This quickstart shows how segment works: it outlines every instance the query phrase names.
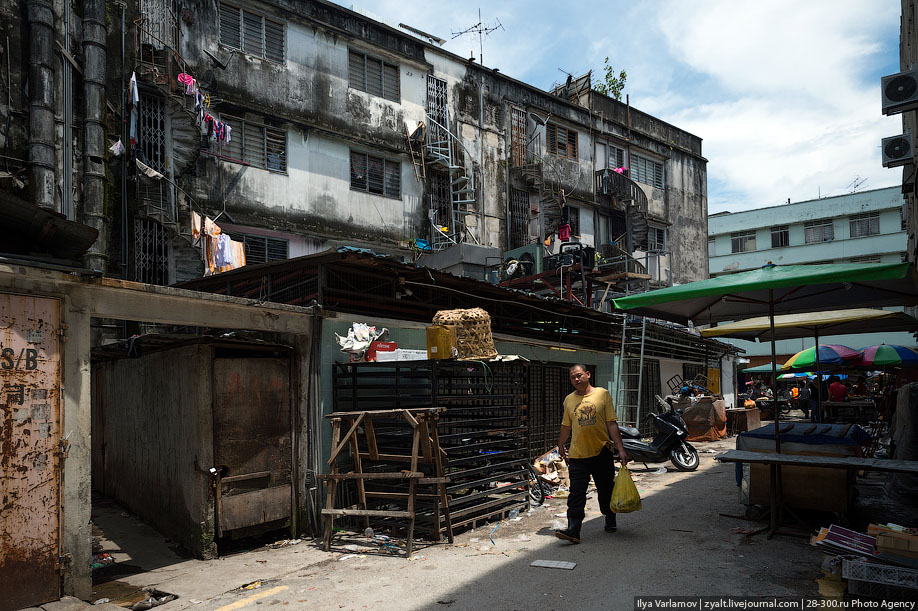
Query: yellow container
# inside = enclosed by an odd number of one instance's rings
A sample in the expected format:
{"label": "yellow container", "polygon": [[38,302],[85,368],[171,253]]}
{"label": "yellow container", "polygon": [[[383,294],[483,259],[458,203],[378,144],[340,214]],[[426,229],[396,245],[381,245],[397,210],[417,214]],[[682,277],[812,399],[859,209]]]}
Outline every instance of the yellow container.
{"label": "yellow container", "polygon": [[427,351],[429,359],[442,359],[455,358],[458,354],[457,334],[454,326],[434,325],[427,328]]}

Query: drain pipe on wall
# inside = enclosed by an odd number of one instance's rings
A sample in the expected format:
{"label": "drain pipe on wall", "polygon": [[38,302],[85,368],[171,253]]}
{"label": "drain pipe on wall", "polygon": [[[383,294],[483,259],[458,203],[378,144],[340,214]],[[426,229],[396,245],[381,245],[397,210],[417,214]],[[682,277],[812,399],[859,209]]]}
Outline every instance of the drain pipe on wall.
{"label": "drain pipe on wall", "polygon": [[32,201],[41,208],[58,211],[55,201],[56,178],[54,93],[55,77],[53,68],[55,43],[53,6],[51,0],[28,0],[27,7],[29,30],[29,187]]}
{"label": "drain pipe on wall", "polygon": [[107,220],[105,212],[106,180],[104,160],[105,154],[105,115],[106,111],[105,76],[107,57],[106,41],[107,37],[105,0],[85,0],[83,27],[84,82],[85,115],[84,119],[83,164],[83,222],[99,231],[99,237],[85,255],[86,268],[107,271],[108,234]]}

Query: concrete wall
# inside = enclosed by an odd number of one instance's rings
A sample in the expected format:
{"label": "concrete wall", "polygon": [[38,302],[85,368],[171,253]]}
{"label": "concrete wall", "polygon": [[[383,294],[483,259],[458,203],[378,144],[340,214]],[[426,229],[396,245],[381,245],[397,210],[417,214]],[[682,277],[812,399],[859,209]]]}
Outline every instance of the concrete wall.
{"label": "concrete wall", "polygon": [[212,350],[206,346],[190,346],[156,353],[138,358],[99,363],[93,367],[93,419],[101,419],[102,438],[93,440],[93,451],[100,454],[102,473],[96,475],[99,491],[123,504],[197,557],[212,558],[216,556],[214,511],[210,478],[206,469],[213,465],[212,374]]}

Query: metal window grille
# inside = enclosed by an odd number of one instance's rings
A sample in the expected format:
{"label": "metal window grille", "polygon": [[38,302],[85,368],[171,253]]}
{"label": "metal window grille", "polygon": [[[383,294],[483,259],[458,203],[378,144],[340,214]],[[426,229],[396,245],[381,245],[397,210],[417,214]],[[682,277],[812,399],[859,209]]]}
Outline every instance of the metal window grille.
{"label": "metal window grille", "polygon": [[526,115],[523,109],[516,107],[511,107],[511,164],[515,167],[520,167],[526,163],[526,136]]}
{"label": "metal window grille", "polygon": [[879,234],[880,230],[878,213],[862,213],[864,214],[853,215],[849,217],[850,238]]}
{"label": "metal window grille", "polygon": [[395,198],[400,198],[401,163],[352,151],[350,156],[351,160],[351,188],[354,189]]}
{"label": "metal window grille", "polygon": [[712,238],[711,237],[708,241],[708,253],[709,257],[717,256],[716,255],[716,240]]}
{"label": "metal window grille", "polygon": [[285,260],[289,258],[289,243],[286,239],[273,238],[260,235],[236,233],[227,232],[233,240],[241,242],[244,244],[247,265],[274,261]]}
{"label": "metal window grille", "polygon": [[831,220],[822,220],[818,221],[813,221],[805,223],[805,243],[809,244],[830,241],[834,240],[834,232],[833,225]]}
{"label": "metal window grille", "polygon": [[755,231],[749,231],[745,232],[731,233],[731,247],[732,253],[748,252],[756,250],[756,235]]}
{"label": "metal window grille", "polygon": [[[657,405],[653,395],[661,394],[662,386],[659,360],[645,358],[641,370],[641,385],[639,414],[644,415],[652,411],[657,411]],[[623,409],[621,413],[617,413],[620,422],[633,422],[635,426],[639,428],[643,434],[653,434],[653,428],[649,421],[638,422],[638,411],[633,408],[629,409]],[[629,359],[625,361],[626,373],[626,380],[631,381],[636,388],[638,378],[640,359]],[[631,394],[636,402],[637,389],[633,387]]]}
{"label": "metal window grille", "polygon": [[530,216],[530,205],[528,192],[516,189],[511,189],[511,233],[510,237],[511,243],[511,249],[521,247],[530,244],[529,222]]}
{"label": "metal window grille", "polygon": [[442,172],[431,172],[429,183],[429,196],[430,218],[432,222],[431,233],[432,243],[438,243],[444,240],[442,232],[435,230],[434,226],[446,229],[446,234],[451,234],[453,227],[450,187],[448,175]]}
{"label": "metal window grille", "polygon": [[612,169],[626,167],[626,155],[625,150],[613,145],[608,145],[608,152],[607,167],[612,168]]}
{"label": "metal window grille", "polygon": [[548,150],[550,153],[576,160],[578,157],[578,137],[577,132],[554,124],[549,124],[545,127],[547,132]]}
{"label": "metal window grille", "polygon": [[178,49],[178,38],[179,32],[177,18],[177,0],[141,0],[140,9],[142,20],[142,26],[141,35],[142,43],[150,45],[157,49],[168,47],[174,50]]}
{"label": "metal window grille", "polygon": [[438,143],[445,142],[448,138],[447,131],[449,127],[447,124],[448,120],[447,108],[448,100],[448,92],[446,80],[431,75],[427,76],[427,114],[430,119],[437,124],[429,125],[429,141],[433,143]]}
{"label": "metal window grille", "polygon": [[[139,123],[140,153],[141,161],[158,172],[171,179],[171,169],[168,162],[169,139],[170,123],[164,100],[160,97],[141,94],[139,109]],[[175,220],[173,185],[168,181],[151,179],[139,174],[137,184],[138,201],[145,213],[165,221]]]}
{"label": "metal window grille", "polygon": [[283,62],[285,58],[285,27],[283,23],[270,20],[261,15],[221,2],[220,7],[220,40],[223,45],[243,51],[248,54],[278,62]]}
{"label": "metal window grille", "polygon": [[788,226],[776,226],[771,228],[771,244],[772,248],[777,248],[789,246],[789,230]]}
{"label": "metal window grille", "polygon": [[286,173],[287,167],[287,137],[286,130],[244,119],[240,117],[224,114],[220,117],[232,127],[231,142],[221,144],[223,155],[231,160],[239,161],[259,168]]}
{"label": "metal window grille", "polygon": [[664,179],[663,164],[638,155],[631,155],[631,177],[635,180],[652,186],[658,188],[664,188]]}
{"label": "metal window grille", "polygon": [[662,227],[648,226],[648,250],[653,251],[666,251],[666,228]]}
{"label": "metal window grille", "polygon": [[580,209],[577,207],[568,206],[568,217],[571,230],[571,236],[580,236]]}
{"label": "metal window grille", "polygon": [[169,247],[166,229],[159,223],[150,219],[135,219],[134,230],[134,279],[139,282],[160,285],[169,285],[168,273],[169,265]]}
{"label": "metal window grille", "polygon": [[357,51],[350,50],[348,55],[349,61],[348,67],[349,87],[353,88],[394,101],[400,101],[400,79],[398,66],[391,64]]}

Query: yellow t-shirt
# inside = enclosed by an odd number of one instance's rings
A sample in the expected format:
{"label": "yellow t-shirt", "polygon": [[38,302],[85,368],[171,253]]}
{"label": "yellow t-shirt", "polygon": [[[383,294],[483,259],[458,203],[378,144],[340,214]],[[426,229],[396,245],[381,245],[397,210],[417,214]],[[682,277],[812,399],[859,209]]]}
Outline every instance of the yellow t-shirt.
{"label": "yellow t-shirt", "polygon": [[571,427],[572,431],[570,448],[568,453],[571,458],[588,458],[598,455],[606,445],[611,442],[606,423],[617,419],[610,393],[606,389],[595,387],[587,396],[580,396],[574,391],[565,398],[562,425]]}

